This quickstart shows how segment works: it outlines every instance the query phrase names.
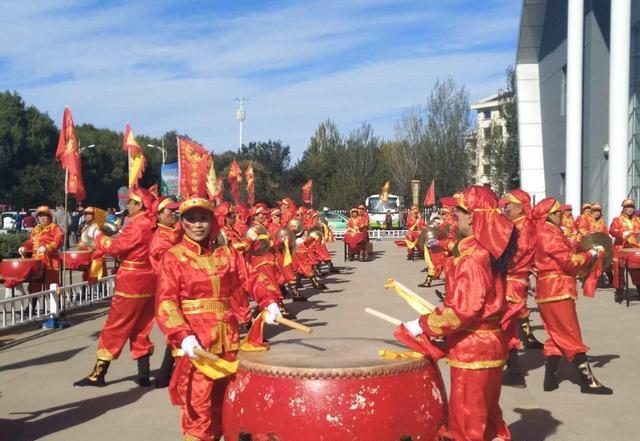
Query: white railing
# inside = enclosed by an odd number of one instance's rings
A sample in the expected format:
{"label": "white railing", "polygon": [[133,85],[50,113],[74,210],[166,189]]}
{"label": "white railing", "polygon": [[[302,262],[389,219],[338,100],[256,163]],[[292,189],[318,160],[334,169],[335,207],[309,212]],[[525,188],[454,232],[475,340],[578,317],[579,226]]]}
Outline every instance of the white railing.
{"label": "white railing", "polygon": [[[403,238],[407,235],[407,230],[381,230],[377,229],[375,230],[369,230],[368,233],[370,239],[394,239]],[[343,239],[345,234],[346,230],[334,230],[334,237],[337,239]]]}
{"label": "white railing", "polygon": [[[115,274],[99,279],[93,286],[83,282],[57,288],[53,284],[51,289],[44,291],[25,295],[22,286],[18,286],[13,292],[21,294],[14,297],[0,300],[0,330],[32,322],[54,318],[58,318],[68,311],[100,301],[104,300],[113,296],[115,283]],[[5,288],[6,296],[12,290]]]}

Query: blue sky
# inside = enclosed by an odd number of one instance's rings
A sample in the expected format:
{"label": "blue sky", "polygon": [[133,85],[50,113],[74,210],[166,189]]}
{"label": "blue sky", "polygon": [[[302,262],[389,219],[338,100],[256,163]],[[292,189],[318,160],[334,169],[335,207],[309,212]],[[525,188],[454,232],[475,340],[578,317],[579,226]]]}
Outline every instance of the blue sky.
{"label": "blue sky", "polygon": [[17,90],[27,102],[47,111],[58,124],[65,104],[71,106],[76,123],[89,122],[97,126],[121,130],[128,121],[136,132],[158,136],[171,129],[188,134],[216,152],[237,148],[238,125],[235,119],[235,97],[248,96],[244,143],[277,138],[290,145],[295,159],[303,152],[319,122],[330,117],[345,134],[367,120],[379,137],[393,138],[395,124],[407,108],[423,104],[435,80],[449,76],[469,89],[472,99],[482,98],[504,86],[504,68],[514,63],[521,2],[510,0],[415,0],[314,0],[192,1],[0,0],[0,90]]}

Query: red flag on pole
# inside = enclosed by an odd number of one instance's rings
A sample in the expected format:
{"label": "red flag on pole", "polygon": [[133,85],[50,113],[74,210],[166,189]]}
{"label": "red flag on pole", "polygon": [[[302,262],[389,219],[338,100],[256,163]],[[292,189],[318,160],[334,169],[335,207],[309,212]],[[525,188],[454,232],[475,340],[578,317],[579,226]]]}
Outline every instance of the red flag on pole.
{"label": "red flag on pole", "polygon": [[302,186],[302,201],[307,204],[312,206],[313,204],[313,183],[310,179],[307,183]]}
{"label": "red flag on pole", "polygon": [[435,180],[432,180],[432,181],[425,196],[425,198],[423,204],[426,207],[435,205]]}
{"label": "red flag on pole", "polygon": [[178,137],[177,138],[178,161],[179,177],[179,192],[182,197],[187,197],[194,196],[206,198],[207,192],[207,178],[210,163],[209,158],[209,153],[205,148],[194,142]]}
{"label": "red flag on pole", "polygon": [[253,206],[255,202],[255,179],[252,162],[250,162],[245,171],[246,184],[246,188],[248,200],[247,201],[249,206]]}
{"label": "red flag on pole", "polygon": [[138,186],[139,181],[142,176],[146,166],[146,160],[142,150],[135,138],[132,130],[129,124],[126,124],[123,139],[123,150],[128,151],[128,168],[129,172],[128,185],[130,190]]}
{"label": "red flag on pole", "polygon": [[71,110],[67,107],[65,107],[59,140],[55,156],[60,162],[62,167],[65,171],[65,192],[68,194],[73,194],[78,202],[80,202],[85,199],[85,189],[82,177],[79,148],[74,123],[72,117]]}
{"label": "red flag on pole", "polygon": [[233,198],[236,205],[241,203],[239,191],[239,183],[242,182],[242,171],[239,165],[235,159],[234,159],[230,167],[228,176],[228,180],[230,185]]}

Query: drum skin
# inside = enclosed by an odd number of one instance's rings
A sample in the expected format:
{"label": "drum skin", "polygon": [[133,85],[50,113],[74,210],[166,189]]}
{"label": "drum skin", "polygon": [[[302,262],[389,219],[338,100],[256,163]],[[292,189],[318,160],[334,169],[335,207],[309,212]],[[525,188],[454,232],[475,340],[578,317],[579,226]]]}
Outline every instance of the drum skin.
{"label": "drum skin", "polygon": [[66,269],[75,270],[84,269],[88,268],[90,264],[93,251],[89,250],[85,251],[82,250],[78,251],[66,251],[59,253]]}
{"label": "drum skin", "polygon": [[239,369],[227,389],[223,411],[224,439],[236,440],[242,432],[252,435],[252,439],[290,441],[340,441],[399,440],[404,436],[410,436],[412,440],[432,441],[438,439],[437,434],[446,417],[446,395],[438,366],[426,359],[383,360],[376,351],[385,348],[401,352],[407,349],[392,341],[369,339],[311,339],[273,343],[270,351],[259,353],[240,353]]}

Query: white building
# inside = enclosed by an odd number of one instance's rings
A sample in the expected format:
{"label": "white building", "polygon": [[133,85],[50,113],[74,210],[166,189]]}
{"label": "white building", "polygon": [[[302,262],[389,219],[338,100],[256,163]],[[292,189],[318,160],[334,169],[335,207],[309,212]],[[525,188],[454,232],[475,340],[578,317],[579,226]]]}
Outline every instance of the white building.
{"label": "white building", "polygon": [[476,118],[475,139],[476,143],[475,148],[474,168],[476,172],[474,178],[475,182],[482,185],[492,184],[490,176],[490,166],[485,159],[485,140],[490,137],[492,128],[496,129],[501,131],[502,136],[506,136],[506,128],[505,121],[502,114],[502,107],[508,97],[506,93],[497,93],[480,100],[474,103],[470,106],[472,110],[476,111]]}
{"label": "white building", "polygon": [[520,150],[521,185],[539,200],[546,196],[553,196],[577,209],[583,201],[601,201],[609,219],[620,213],[620,201],[629,196],[637,199],[640,195],[640,47],[640,1],[620,0],[524,0],[521,19],[516,65]]}

